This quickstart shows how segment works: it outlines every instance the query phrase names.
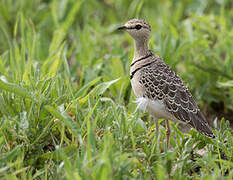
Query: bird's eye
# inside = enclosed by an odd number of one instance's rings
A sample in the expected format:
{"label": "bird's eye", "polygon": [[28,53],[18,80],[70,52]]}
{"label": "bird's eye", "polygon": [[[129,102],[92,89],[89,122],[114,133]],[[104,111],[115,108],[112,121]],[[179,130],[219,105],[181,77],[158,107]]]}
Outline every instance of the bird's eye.
{"label": "bird's eye", "polygon": [[143,27],[139,24],[137,24],[135,27],[135,29],[139,30]]}

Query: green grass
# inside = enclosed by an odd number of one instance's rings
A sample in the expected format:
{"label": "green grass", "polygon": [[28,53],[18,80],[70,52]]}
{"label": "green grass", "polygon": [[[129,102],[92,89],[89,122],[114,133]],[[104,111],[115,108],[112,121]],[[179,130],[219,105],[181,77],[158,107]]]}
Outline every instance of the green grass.
{"label": "green grass", "polygon": [[[233,149],[232,130],[228,120],[233,120],[233,20],[233,8],[231,0],[185,0],[165,0],[161,1],[147,0],[117,0],[90,0],[86,1],[74,0],[16,0],[1,0],[0,5],[0,179],[126,179],[229,179],[233,179]],[[161,56],[185,81],[201,109],[215,128],[214,134],[218,137],[214,140],[203,136],[192,129],[189,134],[183,134],[175,123],[171,122],[172,132],[170,149],[166,149],[164,121],[160,120],[160,135],[156,134],[154,121],[147,113],[136,111],[135,97],[131,91],[129,76],[129,70],[130,60],[133,56],[133,43],[131,38],[126,34],[116,32],[115,29],[130,19],[136,17],[145,18],[152,25],[152,37],[150,41],[150,46],[153,51]]]}

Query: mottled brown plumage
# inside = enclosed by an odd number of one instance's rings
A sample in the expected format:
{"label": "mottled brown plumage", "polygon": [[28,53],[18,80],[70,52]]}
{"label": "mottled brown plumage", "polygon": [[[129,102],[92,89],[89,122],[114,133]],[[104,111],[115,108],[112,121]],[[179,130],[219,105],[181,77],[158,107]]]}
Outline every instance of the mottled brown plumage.
{"label": "mottled brown plumage", "polygon": [[[173,120],[188,124],[195,128],[201,133],[209,137],[214,137],[214,136],[205,118],[198,107],[193,98],[191,94],[179,76],[158,56],[152,53],[148,48],[148,42],[151,30],[151,28],[149,24],[143,20],[134,19],[129,21],[124,25],[118,29],[125,29],[134,39],[135,52],[133,60],[131,64],[130,73],[130,77],[133,90],[137,98],[138,106],[141,109],[145,109],[149,111],[155,118],[163,118],[167,120]],[[169,140],[170,130],[168,121],[166,121],[168,132],[168,142]]]}
{"label": "mottled brown plumage", "polygon": [[144,88],[145,92],[144,91],[143,97],[157,101],[157,100],[162,101],[165,105],[166,110],[173,116],[173,119],[190,125],[206,136],[213,137],[213,135],[205,118],[198,107],[193,98],[191,94],[184,84],[180,77],[166,64],[159,58],[154,56],[149,57],[153,59],[153,63],[140,69],[138,72],[140,77],[139,82]]}

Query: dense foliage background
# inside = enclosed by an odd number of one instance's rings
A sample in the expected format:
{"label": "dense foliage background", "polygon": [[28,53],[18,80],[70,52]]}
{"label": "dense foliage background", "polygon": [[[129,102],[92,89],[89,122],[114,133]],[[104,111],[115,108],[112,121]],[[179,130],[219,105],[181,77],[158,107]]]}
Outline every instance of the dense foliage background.
{"label": "dense foliage background", "polygon": [[[169,179],[219,179],[224,178],[233,179],[233,148],[232,132],[230,125],[233,121],[233,5],[231,0],[105,0],[0,0],[0,178],[5,179]],[[133,42],[129,35],[117,32],[114,30],[131,18],[142,18],[148,21],[152,27],[151,49],[165,60],[184,80],[210,123],[215,129],[216,139],[212,140],[201,135],[192,129],[188,134],[183,133],[178,129],[178,125],[171,121],[172,135],[170,148],[166,149],[164,122],[160,120],[160,135],[156,134],[154,120],[146,113],[137,111],[129,79],[129,70],[130,60],[133,56]]]}

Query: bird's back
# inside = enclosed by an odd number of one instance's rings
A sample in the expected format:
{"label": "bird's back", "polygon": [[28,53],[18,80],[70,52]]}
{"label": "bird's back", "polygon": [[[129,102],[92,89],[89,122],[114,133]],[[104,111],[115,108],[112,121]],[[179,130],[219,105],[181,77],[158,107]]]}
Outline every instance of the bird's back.
{"label": "bird's back", "polygon": [[136,60],[131,64],[131,68],[130,73],[131,83],[135,94],[141,107],[146,109],[155,116],[159,118],[167,118],[189,124],[195,128],[200,132],[210,137],[214,137],[205,118],[198,107],[193,98],[191,94],[179,76],[161,59],[150,51],[147,55]]}

